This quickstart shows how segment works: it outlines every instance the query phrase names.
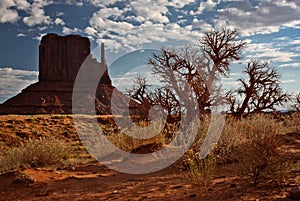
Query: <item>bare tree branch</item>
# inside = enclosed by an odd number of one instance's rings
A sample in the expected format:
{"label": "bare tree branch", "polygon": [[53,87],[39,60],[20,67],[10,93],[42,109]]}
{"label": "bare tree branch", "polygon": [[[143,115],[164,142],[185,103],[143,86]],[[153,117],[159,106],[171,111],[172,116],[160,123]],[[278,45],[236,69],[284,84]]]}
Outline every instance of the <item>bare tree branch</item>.
{"label": "bare tree branch", "polygon": [[268,110],[275,110],[275,107],[281,105],[289,99],[289,94],[283,92],[279,84],[279,80],[280,76],[274,68],[270,67],[268,63],[263,63],[254,59],[253,61],[249,62],[248,65],[244,71],[248,77],[248,82],[242,79],[237,80],[242,84],[240,88],[227,94],[227,100],[230,106],[230,111],[235,117],[240,117],[246,112],[247,114],[251,113],[255,113],[262,112]]}

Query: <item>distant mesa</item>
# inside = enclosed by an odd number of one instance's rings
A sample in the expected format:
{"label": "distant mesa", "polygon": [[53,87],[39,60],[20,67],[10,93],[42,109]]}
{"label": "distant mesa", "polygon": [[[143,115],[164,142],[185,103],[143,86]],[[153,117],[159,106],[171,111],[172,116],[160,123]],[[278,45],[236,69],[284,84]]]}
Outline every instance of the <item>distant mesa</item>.
{"label": "distant mesa", "polygon": [[[39,46],[39,81],[22,90],[23,91],[0,105],[0,114],[72,114],[72,95],[74,82],[81,66],[85,60],[90,54],[90,42],[88,38],[77,35],[60,36],[56,34],[50,33],[43,37]],[[104,50],[104,46],[102,43],[101,52],[101,62],[99,63],[96,59],[92,58],[90,59],[89,64],[93,70],[98,69],[106,69],[99,83],[95,96],[96,110],[97,114],[110,114],[111,110],[110,106],[111,98],[113,92],[120,96],[120,99],[126,99],[126,97],[113,86],[107,69]]]}

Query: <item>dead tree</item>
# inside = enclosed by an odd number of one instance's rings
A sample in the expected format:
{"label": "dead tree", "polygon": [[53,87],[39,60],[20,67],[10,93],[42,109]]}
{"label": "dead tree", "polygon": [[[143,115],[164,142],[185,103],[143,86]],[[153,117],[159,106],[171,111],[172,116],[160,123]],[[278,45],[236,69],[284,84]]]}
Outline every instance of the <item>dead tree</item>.
{"label": "dead tree", "polygon": [[169,88],[165,87],[158,87],[153,94],[154,99],[154,103],[155,101],[156,105],[160,105],[167,113],[167,120],[171,120],[172,119],[172,115],[175,116],[180,116],[181,114],[180,104],[177,98],[173,92]]}
{"label": "dead tree", "polygon": [[150,88],[150,85],[148,85],[147,80],[146,78],[140,75],[138,75],[133,81],[133,85],[131,89],[126,89],[126,95],[130,97],[131,99],[132,100],[137,102],[140,106],[138,110],[141,112],[139,112],[140,116],[144,119],[149,117],[148,116],[149,111],[153,105],[155,105],[152,92]]}
{"label": "dead tree", "polygon": [[228,75],[229,70],[229,66],[232,61],[239,60],[241,52],[245,45],[245,42],[238,40],[239,33],[235,30],[223,29],[205,33],[199,41],[198,49],[194,49],[187,47],[180,51],[175,51],[174,49],[168,50],[162,47],[160,54],[154,54],[149,63],[152,67],[153,73],[161,77],[161,81],[171,88],[172,90],[181,101],[182,109],[184,108],[190,112],[194,112],[196,103],[199,109],[200,114],[204,114],[212,105],[216,104],[216,100],[220,101],[220,99],[215,98],[220,92],[220,88],[215,85],[218,76]]}
{"label": "dead tree", "polygon": [[247,80],[243,79],[238,80],[241,84],[240,88],[236,90],[228,92],[227,96],[227,100],[230,107],[230,111],[234,116],[239,118],[243,116],[244,114],[257,113],[270,110],[275,110],[275,107],[281,105],[288,100],[289,96],[288,94],[283,92],[281,87],[279,84],[279,80],[280,76],[274,68],[270,67],[268,63],[264,63],[260,61],[254,60],[249,62],[246,68],[243,72],[247,74]]}
{"label": "dead tree", "polygon": [[297,111],[300,111],[300,93],[298,93],[294,99],[294,103],[292,104],[292,108]]}

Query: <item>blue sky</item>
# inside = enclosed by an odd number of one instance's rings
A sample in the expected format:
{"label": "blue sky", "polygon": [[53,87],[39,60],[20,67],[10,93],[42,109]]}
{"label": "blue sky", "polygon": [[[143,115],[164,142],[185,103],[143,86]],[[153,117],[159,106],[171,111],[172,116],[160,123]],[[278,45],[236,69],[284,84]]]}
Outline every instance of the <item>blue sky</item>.
{"label": "blue sky", "polygon": [[171,0],[107,0],[103,1],[91,0],[69,0],[65,1],[59,0],[0,0],[0,7],[0,85],[0,103],[21,91],[21,89],[37,80],[38,71],[38,46],[41,38],[44,34],[52,32],[64,35],[69,34],[80,34],[90,38],[93,50],[102,42],[106,43],[108,64],[112,64],[115,60],[125,54],[136,50],[143,49],[166,47],[176,47],[187,44],[195,44],[204,31],[224,27],[235,28],[240,31],[242,38],[249,43],[245,50],[243,65],[234,65],[232,77],[225,79],[227,83],[235,84],[236,79],[239,78],[242,67],[246,65],[248,59],[258,59],[270,62],[272,66],[276,67],[282,75],[282,85],[284,89],[292,92],[299,91],[300,79],[300,0],[294,0]]}

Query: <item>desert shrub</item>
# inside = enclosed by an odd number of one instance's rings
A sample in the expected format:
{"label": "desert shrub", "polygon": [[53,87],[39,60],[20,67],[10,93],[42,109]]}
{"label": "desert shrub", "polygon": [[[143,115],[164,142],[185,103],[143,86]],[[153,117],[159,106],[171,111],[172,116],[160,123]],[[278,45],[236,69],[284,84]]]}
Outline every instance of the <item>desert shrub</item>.
{"label": "desert shrub", "polygon": [[246,140],[246,133],[250,131],[249,130],[251,126],[247,120],[243,119],[238,121],[238,120],[232,117],[228,117],[226,120],[222,133],[222,134],[214,150],[215,154],[216,155],[218,164],[227,164],[232,163],[236,161],[235,157],[235,153],[233,152],[233,148],[242,143]]}
{"label": "desert shrub", "polygon": [[183,165],[187,171],[187,172],[184,178],[189,182],[195,185],[203,187],[207,190],[214,176],[216,165],[217,160],[216,155],[212,152],[207,155],[204,159],[200,158],[201,147],[207,134],[211,120],[209,115],[201,117],[201,120],[195,120],[190,124],[187,132],[197,132],[196,138],[194,142],[186,153],[183,158]]}
{"label": "desert shrub", "polygon": [[[147,122],[139,122],[139,125],[132,129],[124,129],[120,132],[107,135],[107,138],[115,145],[121,149],[125,151],[130,152],[142,146],[149,144],[166,144],[166,140],[164,132],[164,125],[163,123],[158,121],[159,122],[152,122],[149,126]],[[147,139],[141,139],[133,137],[134,136],[138,136],[142,134],[145,136],[154,136]]]}
{"label": "desert shrub", "polygon": [[295,112],[289,115],[284,116],[284,124],[287,129],[287,132],[300,132],[300,112],[298,111],[296,112]]}
{"label": "desert shrub", "polygon": [[234,146],[232,146],[231,153],[231,158],[237,161],[236,165],[236,169],[239,174],[243,176],[250,177],[256,186],[259,178],[272,179],[280,179],[285,175],[282,175],[285,165],[284,159],[282,156],[280,147],[281,145],[278,135],[280,134],[282,127],[280,123],[270,117],[267,117],[263,115],[254,115],[247,119],[244,119],[245,123],[248,124],[247,129],[244,133],[244,138],[241,142]]}
{"label": "desert shrub", "polygon": [[71,145],[64,141],[60,139],[52,138],[47,138],[43,137],[38,139],[31,139],[23,143],[19,146],[3,151],[0,155],[0,172],[4,172],[15,169],[22,165],[29,165],[33,167],[41,167],[60,164],[65,159],[66,159],[72,150]]}
{"label": "desert shrub", "polygon": [[241,144],[236,147],[235,148],[236,159],[238,160],[237,166],[237,170],[239,174],[243,176],[250,177],[256,186],[259,178],[263,178],[280,179],[282,171],[284,167],[285,163],[281,163],[283,162],[281,158],[280,152],[278,148],[278,142],[274,137],[270,136],[264,136],[262,137],[258,137],[247,142]]}
{"label": "desert shrub", "polygon": [[204,159],[200,159],[199,154],[199,153],[192,151],[194,150],[189,150],[185,156],[184,165],[185,166],[187,170],[187,174],[185,176],[186,179],[190,182],[195,185],[201,186],[207,189],[212,180],[214,176],[216,164],[216,159],[214,154],[210,154]]}
{"label": "desert shrub", "polygon": [[206,158],[200,161],[199,152],[208,129],[210,122],[209,116],[203,118],[198,125],[198,135],[196,140],[189,151],[185,156],[184,161],[184,165],[187,167],[189,180],[193,183],[209,183],[209,181],[213,175],[213,170],[217,164],[222,165],[231,164],[235,167],[234,171],[239,175],[251,178],[255,185],[257,184],[259,179],[266,179],[281,180],[284,176],[284,169],[288,166],[283,157],[280,149],[281,143],[278,136],[283,130],[282,123],[270,115],[256,114],[239,120],[229,117],[227,117],[221,136],[216,145]]}

